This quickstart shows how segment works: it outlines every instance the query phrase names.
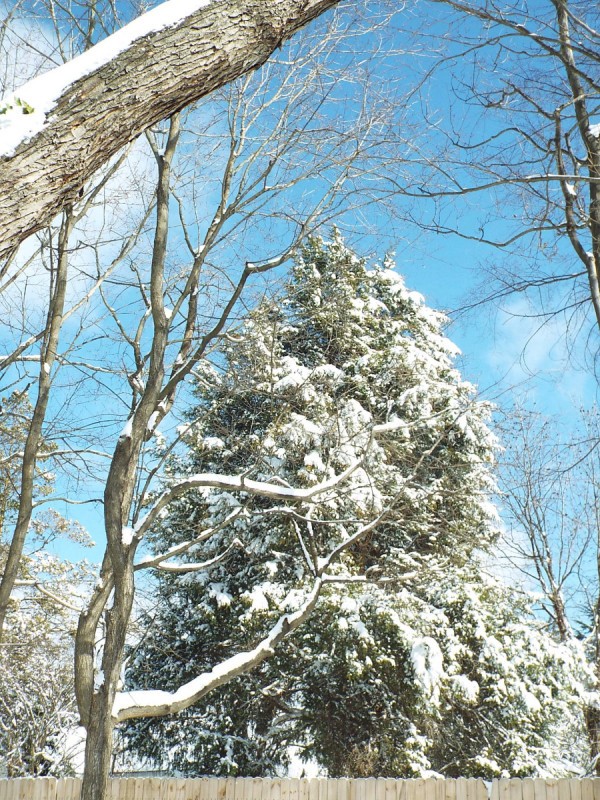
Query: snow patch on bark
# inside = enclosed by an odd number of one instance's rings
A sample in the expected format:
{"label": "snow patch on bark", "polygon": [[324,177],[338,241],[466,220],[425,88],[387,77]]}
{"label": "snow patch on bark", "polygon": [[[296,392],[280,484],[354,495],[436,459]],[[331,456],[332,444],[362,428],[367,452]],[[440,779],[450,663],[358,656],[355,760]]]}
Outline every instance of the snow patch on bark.
{"label": "snow patch on bark", "polygon": [[136,40],[176,25],[200,9],[211,4],[214,0],[170,0],[147,12],[85,52],[66,63],[29,81],[15,91],[0,100],[0,157],[9,158],[13,156],[18,146],[40,132],[46,123],[49,115],[61,96],[76,82],[109,63],[121,53],[128,49]]}

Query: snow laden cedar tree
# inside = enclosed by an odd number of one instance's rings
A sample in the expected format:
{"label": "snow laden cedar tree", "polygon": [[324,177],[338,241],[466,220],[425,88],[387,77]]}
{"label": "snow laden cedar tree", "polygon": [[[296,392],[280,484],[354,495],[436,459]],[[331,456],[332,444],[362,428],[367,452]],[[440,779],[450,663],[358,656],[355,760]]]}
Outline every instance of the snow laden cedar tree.
{"label": "snow laden cedar tree", "polygon": [[[365,530],[329,567],[330,578],[310,621],[257,669],[210,694],[206,700],[176,716],[128,724],[123,735],[130,752],[185,775],[217,774],[268,775],[285,770],[291,757],[312,760],[331,776],[417,776],[433,769],[450,775],[549,774],[564,755],[569,732],[561,734],[568,695],[562,673],[577,660],[546,637],[533,620],[526,603],[480,570],[480,560],[496,539],[495,515],[488,498],[494,487],[490,469],[495,441],[486,424],[489,411],[452,365],[457,350],[442,333],[445,317],[427,307],[419,294],[408,290],[389,259],[373,269],[352,253],[335,230],[331,240],[310,239],[298,259],[283,296],[262,302],[229,339],[219,360],[199,378],[185,454],[171,462],[171,476],[214,471],[308,487],[342,472],[359,459],[360,464],[342,485],[306,507],[235,497],[224,491],[204,490],[174,503],[154,538],[165,550],[235,515],[235,521],[196,546],[177,571],[159,572],[155,604],[143,641],[132,654],[126,680],[131,689],[152,680],[170,690],[259,639],[285,609],[296,607],[321,560],[360,530]],[[372,425],[393,422],[387,434],[373,438]]]}

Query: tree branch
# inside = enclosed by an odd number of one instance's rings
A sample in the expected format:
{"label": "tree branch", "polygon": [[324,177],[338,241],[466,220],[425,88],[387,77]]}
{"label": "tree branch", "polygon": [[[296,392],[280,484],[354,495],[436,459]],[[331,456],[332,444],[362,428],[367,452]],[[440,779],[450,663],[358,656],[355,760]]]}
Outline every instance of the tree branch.
{"label": "tree branch", "polygon": [[[0,213],[0,256],[8,254],[25,238],[48,223],[66,205],[74,201],[85,182],[122,147],[152,125],[267,61],[273,50],[303,26],[336,4],[339,0],[202,0],[190,4],[193,10],[182,17],[178,0],[170,0],[114,34],[76,59],[24,85],[14,97],[30,104],[34,114],[18,114],[4,126],[4,138],[10,138],[13,126],[29,127],[12,154],[6,150],[0,170],[0,196],[4,197]],[[44,98],[51,89],[56,100],[54,106]],[[57,98],[55,86],[62,89]],[[36,118],[31,125],[26,117]]]}

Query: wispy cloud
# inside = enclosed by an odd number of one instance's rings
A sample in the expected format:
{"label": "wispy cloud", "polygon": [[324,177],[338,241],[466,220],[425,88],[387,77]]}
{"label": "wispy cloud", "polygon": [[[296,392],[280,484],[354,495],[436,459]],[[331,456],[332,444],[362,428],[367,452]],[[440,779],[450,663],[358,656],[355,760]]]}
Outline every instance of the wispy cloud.
{"label": "wispy cloud", "polygon": [[520,397],[527,396],[530,400],[548,407],[548,411],[553,413],[566,405],[582,406],[593,403],[597,387],[595,378],[585,360],[585,353],[581,344],[574,343],[569,331],[569,321],[561,315],[543,319],[527,299],[520,297],[511,301],[498,311],[494,338],[487,355],[488,367],[498,376],[499,384],[504,388],[514,387],[515,394]]}

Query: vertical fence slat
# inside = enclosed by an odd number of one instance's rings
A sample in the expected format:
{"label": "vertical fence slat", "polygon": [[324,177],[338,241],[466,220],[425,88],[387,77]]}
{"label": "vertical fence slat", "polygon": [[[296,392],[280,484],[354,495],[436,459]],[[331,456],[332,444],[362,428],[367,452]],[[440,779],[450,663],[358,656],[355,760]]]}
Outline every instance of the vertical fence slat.
{"label": "vertical fence slat", "polygon": [[16,800],[19,794],[19,790],[18,781],[13,779],[13,780],[8,781],[7,790],[7,800]]}
{"label": "vertical fence slat", "polygon": [[184,792],[182,796],[182,800],[201,800],[202,794],[203,778],[186,779]]}
{"label": "vertical fence slat", "polygon": [[253,781],[252,796],[252,800],[268,800],[268,793],[263,795],[263,791],[264,785],[264,781],[259,778],[255,778]]}
{"label": "vertical fence slat", "polygon": [[355,800],[367,800],[367,794],[366,796],[367,786],[366,779],[362,778],[354,781],[355,787]]}
{"label": "vertical fence slat", "polygon": [[581,780],[571,780],[570,783],[570,796],[571,800],[582,800],[581,791]]}
{"label": "vertical fence slat", "polygon": [[39,794],[39,800],[55,800],[56,796],[56,778],[50,777],[43,777],[45,778],[35,780],[38,785],[37,790]]}
{"label": "vertical fence slat", "polygon": [[[397,780],[390,779],[386,779],[385,786],[385,800],[399,800],[399,793],[398,789],[399,783]],[[350,791],[349,800],[355,800],[353,789],[355,782],[354,780],[350,780]]]}
{"label": "vertical fence slat", "polygon": [[136,778],[135,781],[134,796],[135,800],[144,800],[145,784],[146,780],[143,778]]}
{"label": "vertical fence slat", "polygon": [[443,791],[444,800],[457,800],[456,779],[447,779],[440,782],[444,784]]}
{"label": "vertical fence slat", "polygon": [[520,779],[509,779],[509,786],[510,800],[523,800],[523,781]]}
{"label": "vertical fence slat", "polygon": [[312,778],[311,781],[310,792],[310,796],[311,800],[325,800],[325,791],[324,786],[326,782],[323,778]]}
{"label": "vertical fence slat", "polygon": [[281,779],[274,779],[271,784],[270,800],[282,800],[282,796]]}
{"label": "vertical fence slat", "polygon": [[192,796],[191,800],[213,800],[214,796],[214,791],[211,796],[211,782],[215,778],[201,778],[202,782],[200,788],[200,797]]}
{"label": "vertical fence slat", "polygon": [[423,789],[422,800],[436,800],[437,781],[433,778],[429,778],[424,781]]}
{"label": "vertical fence slat", "polygon": [[[455,783],[456,791],[456,800],[467,800],[467,779],[461,777],[456,779],[456,785]],[[500,799],[503,800],[503,798]]]}
{"label": "vertical fence slat", "polygon": [[49,778],[44,777],[40,779],[34,779],[33,792],[34,800],[45,800],[49,797],[51,788],[48,782]]}
{"label": "vertical fence slat", "polygon": [[547,779],[544,781],[546,788],[546,800],[559,800],[559,781],[556,779]]}
{"label": "vertical fence slat", "polygon": [[161,779],[157,778],[153,778],[145,788],[144,793],[144,800],[160,800],[161,796],[162,788],[162,783]]}
{"label": "vertical fence slat", "polygon": [[571,796],[570,785],[572,781],[568,779],[558,779],[557,786],[558,800],[571,800]]}
{"label": "vertical fence slat", "polygon": [[546,782],[541,779],[534,779],[534,800],[546,800]]}
{"label": "vertical fence slat", "polygon": [[523,800],[535,800],[534,785],[534,781],[530,778],[525,778],[522,783],[522,794]]}
{"label": "vertical fence slat", "polygon": [[[358,800],[358,792],[359,790],[357,784],[357,780],[350,780],[348,787],[347,796],[348,800]],[[395,796],[389,800],[396,800]],[[305,799],[308,800],[308,797]]]}
{"label": "vertical fence slat", "polygon": [[367,778],[365,785],[365,800],[376,800],[376,779],[372,778]]}
{"label": "vertical fence slat", "polygon": [[300,796],[300,778],[292,778],[288,780],[289,792],[288,796],[289,800],[299,800]]}
{"label": "vertical fence slat", "polygon": [[207,795],[207,800],[218,800],[218,792],[219,780],[216,778],[208,778]]}
{"label": "vertical fence slat", "polygon": [[225,779],[224,784],[224,800],[235,800],[235,790],[236,778],[230,777]]}
{"label": "vertical fence slat", "polygon": [[247,784],[248,779],[241,777],[232,779],[232,788],[230,784],[227,800],[250,800],[248,794],[249,790]]}
{"label": "vertical fence slat", "polygon": [[135,778],[133,783],[132,796],[135,800],[144,800],[144,782],[145,782],[143,778]]}
{"label": "vertical fence slat", "polygon": [[[509,779],[503,778],[498,780],[498,800],[511,800],[510,795],[510,783]],[[536,798],[536,800],[545,800],[545,798]]]}

